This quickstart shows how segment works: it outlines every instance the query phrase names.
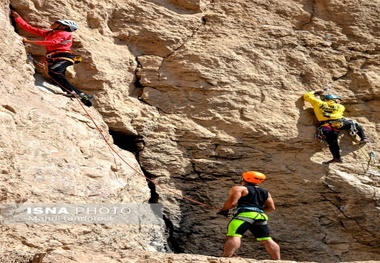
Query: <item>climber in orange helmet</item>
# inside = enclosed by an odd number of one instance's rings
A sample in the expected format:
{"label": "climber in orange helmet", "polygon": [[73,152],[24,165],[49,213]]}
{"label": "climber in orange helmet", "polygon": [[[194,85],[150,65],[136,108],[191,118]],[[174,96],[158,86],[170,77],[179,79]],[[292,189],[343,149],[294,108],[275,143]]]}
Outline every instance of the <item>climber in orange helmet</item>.
{"label": "climber in orange helmet", "polygon": [[268,217],[265,212],[275,211],[275,206],[274,201],[268,191],[257,186],[266,179],[266,176],[262,173],[254,171],[249,171],[242,174],[241,185],[235,186],[232,187],[229,192],[229,196],[222,209],[216,214],[227,216],[230,209],[237,207],[237,212],[228,224],[228,229],[222,257],[229,257],[233,256],[235,251],[240,247],[242,234],[243,235],[248,229],[265,248],[267,252],[273,260],[280,260],[280,246],[270,238],[268,224],[267,226]]}

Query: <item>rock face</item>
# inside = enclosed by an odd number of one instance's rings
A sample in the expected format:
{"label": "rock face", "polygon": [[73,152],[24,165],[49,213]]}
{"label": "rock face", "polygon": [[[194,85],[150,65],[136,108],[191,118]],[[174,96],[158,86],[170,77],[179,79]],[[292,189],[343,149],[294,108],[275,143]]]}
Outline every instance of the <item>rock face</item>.
{"label": "rock face", "polygon": [[[262,187],[269,189],[276,203],[277,210],[269,214],[271,234],[281,247],[283,260],[317,262],[380,261],[380,174],[378,161],[380,120],[380,37],[378,21],[380,6],[377,1],[299,0],[265,1],[139,0],[74,1],[70,0],[44,1],[3,0],[0,15],[1,50],[0,65],[0,168],[1,174],[0,187],[2,204],[87,204],[158,203],[163,205],[164,217],[161,225],[74,224],[1,224],[1,262],[252,262],[256,260],[216,258],[221,254],[228,219],[216,215],[216,210],[223,205],[230,187],[238,183],[242,172],[248,170],[259,170],[268,176]],[[79,101],[55,94],[59,89],[51,83],[42,69],[26,59],[29,52],[37,61],[43,60],[44,48],[22,44],[22,37],[34,38],[11,23],[8,3],[30,24],[46,29],[58,17],[78,21],[79,28],[74,34],[73,51],[83,57],[83,62],[68,69],[67,76],[79,89],[96,95],[94,108],[83,107]],[[354,119],[363,126],[372,143],[363,146],[353,143],[346,132],[341,133],[340,141],[344,164],[321,165],[331,157],[327,145],[314,140],[316,120],[310,105],[303,103],[302,93],[326,87],[331,88],[328,92],[340,95],[346,108],[346,117]],[[237,254],[242,258],[269,259],[264,249],[247,233]]]}

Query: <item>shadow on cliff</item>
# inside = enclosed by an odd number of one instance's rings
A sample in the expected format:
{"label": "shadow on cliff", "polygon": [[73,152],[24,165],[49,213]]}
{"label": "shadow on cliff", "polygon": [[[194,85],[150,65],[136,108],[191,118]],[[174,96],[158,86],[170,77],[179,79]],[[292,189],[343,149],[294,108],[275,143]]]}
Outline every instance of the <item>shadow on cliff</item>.
{"label": "shadow on cliff", "polygon": [[[173,235],[178,245],[176,253],[196,254],[203,255],[220,257],[223,250],[227,225],[232,216],[228,218],[216,214],[224,202],[228,195],[228,188],[222,185],[227,182],[220,183],[219,180],[211,179],[180,180],[173,179],[177,189],[181,189],[182,194],[204,204],[204,206],[184,199],[179,200],[180,206],[180,212],[181,218],[178,226],[174,228]],[[231,180],[232,181],[227,183],[230,186],[236,185],[240,182]],[[223,199],[219,198],[223,195]]]}
{"label": "shadow on cliff", "polygon": [[35,81],[34,83],[36,87],[40,88],[53,94],[63,94],[63,92],[59,87],[55,85],[51,79],[47,78],[45,78],[42,74],[36,73],[34,75]]}

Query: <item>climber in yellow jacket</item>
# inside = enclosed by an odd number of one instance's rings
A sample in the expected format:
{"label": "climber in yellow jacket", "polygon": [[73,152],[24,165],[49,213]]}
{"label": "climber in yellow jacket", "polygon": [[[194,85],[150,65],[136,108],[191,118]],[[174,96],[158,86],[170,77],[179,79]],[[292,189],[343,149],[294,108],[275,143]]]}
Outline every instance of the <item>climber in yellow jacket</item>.
{"label": "climber in yellow jacket", "polygon": [[315,94],[321,95],[325,90],[316,90],[318,91],[306,92],[303,96],[305,101],[310,103],[313,107],[315,115],[319,122],[319,129],[323,132],[323,137],[329,145],[329,150],[333,156],[332,160],[325,162],[326,163],[336,163],[334,162],[342,163],[343,161],[340,154],[340,148],[338,140],[339,130],[349,130],[353,135],[357,134],[360,138],[360,143],[365,143],[369,142],[364,133],[363,127],[354,121],[344,118],[343,114],[346,108],[341,104],[342,99],[338,96],[333,94],[328,94],[322,97],[322,99],[315,97]]}

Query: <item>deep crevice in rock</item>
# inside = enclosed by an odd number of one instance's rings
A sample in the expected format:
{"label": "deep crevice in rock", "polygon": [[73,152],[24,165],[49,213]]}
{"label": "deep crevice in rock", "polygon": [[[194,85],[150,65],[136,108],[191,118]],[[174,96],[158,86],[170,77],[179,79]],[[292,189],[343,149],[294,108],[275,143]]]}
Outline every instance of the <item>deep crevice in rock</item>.
{"label": "deep crevice in rock", "polygon": [[[168,246],[167,250],[176,253],[183,253],[183,250],[179,245],[175,237],[174,236],[174,226],[171,220],[164,214],[163,215],[163,219],[165,224],[167,237],[167,242]],[[143,172],[147,179],[148,187],[150,188],[151,192],[151,198],[149,199],[149,203],[159,203],[159,195],[156,190],[156,185],[153,180],[154,176],[142,168]]]}
{"label": "deep crevice in rock", "polygon": [[175,253],[184,253],[184,251],[179,244],[179,243],[175,237],[174,236],[174,226],[171,220],[164,215],[163,217],[168,234],[167,242],[170,249],[172,251]]}
{"label": "deep crevice in rock", "polygon": [[[109,130],[110,135],[113,137],[114,143],[116,145],[123,149],[133,153],[136,157],[138,162],[139,152],[143,150],[144,146],[144,142],[142,136],[128,135],[124,133],[119,131]],[[168,245],[167,250],[168,251],[176,253],[183,253],[183,248],[182,250],[174,236],[174,226],[171,220],[164,214],[163,219],[165,224],[167,236],[167,241],[166,239]],[[152,204],[155,203],[159,203],[159,195],[156,190],[156,185],[153,180],[154,179],[154,175],[148,172],[142,167],[141,168],[143,173],[146,178],[147,184],[149,188],[151,193],[150,198],[148,202]]]}
{"label": "deep crevice in rock", "polygon": [[148,202],[151,203],[160,203],[158,202],[159,198],[159,195],[156,190],[156,186],[153,180],[153,175],[146,171],[142,168],[142,170],[146,178],[148,186],[151,191],[151,196]]}
{"label": "deep crevice in rock", "polygon": [[134,75],[134,87],[132,93],[131,91],[131,95],[133,95],[137,97],[140,101],[144,102],[143,98],[142,97],[144,91],[144,87],[141,83],[140,81],[141,79],[141,71],[143,67],[142,66],[137,56],[135,60],[136,60],[137,64]]}
{"label": "deep crevice in rock", "polygon": [[114,143],[114,144],[118,146],[122,149],[131,152],[136,156],[141,149],[142,145],[143,147],[143,142],[141,136],[132,135],[128,135],[125,133],[119,131],[111,130],[110,128],[109,132],[112,137],[113,137]]}

